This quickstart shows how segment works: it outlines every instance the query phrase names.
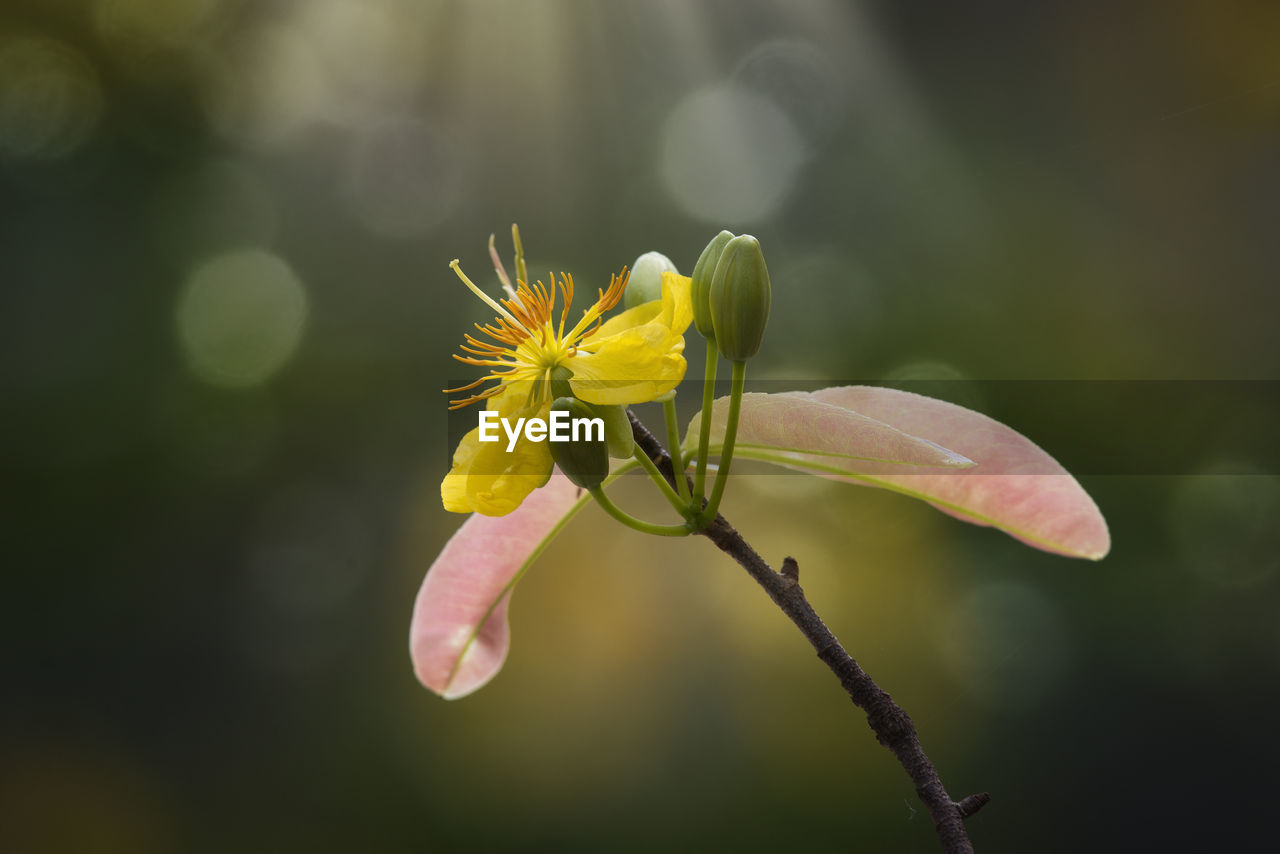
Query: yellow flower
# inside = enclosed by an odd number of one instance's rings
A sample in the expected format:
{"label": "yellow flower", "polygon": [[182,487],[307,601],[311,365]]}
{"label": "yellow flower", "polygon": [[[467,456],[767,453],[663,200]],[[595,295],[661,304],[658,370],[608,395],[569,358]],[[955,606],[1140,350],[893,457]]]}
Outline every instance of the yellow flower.
{"label": "yellow flower", "polygon": [[[517,418],[546,417],[553,398],[552,374],[558,367],[573,372],[568,382],[575,396],[589,403],[627,405],[652,400],[676,387],[686,371],[683,334],[692,321],[689,277],[663,273],[661,299],[642,304],[603,322],[602,315],[618,304],[627,284],[626,270],[611,279],[609,289],[598,291],[598,299],[573,326],[567,326],[573,292],[573,278],[564,273],[550,288],[520,282],[511,299],[492,300],[464,275],[455,260],[451,265],[464,284],[499,314],[495,321],[477,328],[490,342],[468,334],[458,361],[491,369],[487,375],[450,393],[471,392],[491,380],[496,384],[451,403],[452,410],[483,400],[487,408],[514,424]],[[510,453],[505,441],[480,443],[478,427],[462,438],[440,490],[445,510],[497,516],[510,513],[551,475],[552,461],[547,442],[530,442],[522,435]],[[562,307],[556,312],[556,290],[562,298]]]}

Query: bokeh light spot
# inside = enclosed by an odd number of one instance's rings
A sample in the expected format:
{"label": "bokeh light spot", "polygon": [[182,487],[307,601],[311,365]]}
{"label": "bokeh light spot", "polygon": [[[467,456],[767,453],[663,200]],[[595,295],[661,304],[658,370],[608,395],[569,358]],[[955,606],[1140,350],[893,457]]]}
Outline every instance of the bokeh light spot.
{"label": "bokeh light spot", "polygon": [[96,128],[103,108],[103,97],[97,73],[85,57],[67,45],[44,38],[22,37],[0,44],[0,155],[51,159],[67,155],[85,143]]}
{"label": "bokeh light spot", "polygon": [[843,112],[844,87],[832,63],[825,53],[812,43],[795,38],[784,38],[763,43],[752,50],[738,63],[730,77],[733,84],[742,89],[762,96],[784,111],[813,149],[830,136]]}
{"label": "bokeh light spot", "polygon": [[251,249],[224,253],[198,266],[190,275],[177,305],[177,328],[179,340],[192,373],[211,384],[230,387],[251,386],[262,383],[278,372],[294,353],[302,337],[308,309],[307,295],[303,284],[285,262],[266,251]]}
{"label": "bokeh light spot", "polygon": [[681,101],[667,118],[663,128],[659,168],[662,182],[676,203],[690,215],[710,223],[729,225],[755,223],[776,213],[793,184],[806,155],[807,146],[788,116],[766,98],[737,88],[721,86],[698,90]]}

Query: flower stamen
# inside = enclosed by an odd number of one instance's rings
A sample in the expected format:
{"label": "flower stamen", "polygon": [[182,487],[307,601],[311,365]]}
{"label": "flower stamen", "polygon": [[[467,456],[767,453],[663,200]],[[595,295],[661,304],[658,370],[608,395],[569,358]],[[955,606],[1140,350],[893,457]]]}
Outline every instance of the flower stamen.
{"label": "flower stamen", "polygon": [[476,286],[460,269],[460,263],[458,259],[454,259],[449,265],[469,289],[502,316],[514,323],[518,322],[506,310]]}
{"label": "flower stamen", "polygon": [[[579,352],[580,339],[600,329],[603,314],[617,305],[625,289],[628,277],[626,268],[611,278],[608,289],[597,290],[598,299],[566,333],[574,290],[573,277],[566,273],[550,274],[550,287],[539,280],[531,284],[517,279],[517,288],[506,290],[510,297],[494,300],[480,290],[461,270],[457,259],[449,265],[468,288],[500,315],[488,324],[473,323],[476,330],[492,342],[467,334],[455,359],[465,364],[491,368],[488,374],[475,382],[446,392],[451,394],[471,391],[490,379],[498,384],[464,399],[452,401],[449,409],[457,409],[495,396],[509,383],[517,380],[531,382],[525,405],[549,402],[552,370]],[[555,317],[557,290],[563,300],[557,322]]]}

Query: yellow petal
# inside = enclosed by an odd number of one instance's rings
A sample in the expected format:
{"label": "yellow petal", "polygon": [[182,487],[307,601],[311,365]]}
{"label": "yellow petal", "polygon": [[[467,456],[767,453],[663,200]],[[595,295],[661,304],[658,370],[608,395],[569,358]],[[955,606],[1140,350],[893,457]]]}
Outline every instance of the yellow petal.
{"label": "yellow petal", "polygon": [[590,347],[592,342],[618,334],[628,329],[651,322],[658,318],[662,312],[662,300],[654,300],[649,302],[641,304],[612,317],[606,321],[593,333],[580,339],[580,346]]}
{"label": "yellow petal", "polygon": [[[529,407],[531,398],[536,398],[540,383],[527,380],[515,380],[502,383],[502,391],[487,400],[486,410],[497,412],[501,418],[511,418],[513,425],[516,418],[539,414],[535,412],[526,412],[520,411]],[[502,443],[505,449],[506,439]]]}
{"label": "yellow petal", "polygon": [[683,335],[692,321],[692,308],[690,294],[691,278],[668,272],[662,274],[662,298],[636,306],[607,320],[592,334],[582,338],[579,346],[592,350],[597,342],[632,328],[655,322],[674,334]]}
{"label": "yellow petal", "polygon": [[[455,452],[453,466],[442,482],[441,493],[445,509],[454,512],[475,512],[491,516],[505,515],[515,510],[532,491],[546,483],[552,469],[552,460],[547,442],[530,442],[521,437],[512,451],[508,453],[505,432],[499,429],[499,442],[480,442],[478,428],[465,435]],[[546,416],[545,410],[534,407],[516,411],[510,417],[513,425],[518,417]]]}
{"label": "yellow petal", "polygon": [[685,340],[655,322],[624,331],[601,342],[594,353],[581,352],[564,363],[574,372],[570,384],[576,396],[592,404],[632,404],[652,400],[677,386],[686,372],[686,363],[682,353]]}
{"label": "yellow petal", "polygon": [[[482,515],[497,516],[505,515],[516,509],[529,494],[546,483],[552,470],[553,463],[547,442],[530,442],[521,438],[512,452],[508,453],[504,442],[486,446],[487,455],[483,451],[476,467],[480,473],[469,476],[467,487],[468,497],[474,510]],[[496,466],[505,464],[506,468],[496,474],[485,474],[490,463]]]}
{"label": "yellow petal", "polygon": [[582,343],[578,353],[563,362],[574,374],[570,382],[575,395],[590,403],[607,405],[620,404],[625,405],[649,401],[673,389],[682,380],[686,370],[686,363],[682,355],[684,344],[683,334],[692,322],[692,309],[690,301],[690,278],[672,273],[663,273],[663,299],[635,307],[602,326],[594,336]]}
{"label": "yellow petal", "polygon": [[479,428],[469,432],[460,442],[454,454],[451,470],[441,483],[441,495],[444,509],[451,512],[470,513],[473,509],[467,496],[467,479],[465,472],[470,469],[482,445],[478,440]]}
{"label": "yellow petal", "polygon": [[691,298],[691,278],[670,272],[664,272],[662,276],[663,291],[662,302],[662,323],[673,333],[682,336],[692,322],[693,316]]}

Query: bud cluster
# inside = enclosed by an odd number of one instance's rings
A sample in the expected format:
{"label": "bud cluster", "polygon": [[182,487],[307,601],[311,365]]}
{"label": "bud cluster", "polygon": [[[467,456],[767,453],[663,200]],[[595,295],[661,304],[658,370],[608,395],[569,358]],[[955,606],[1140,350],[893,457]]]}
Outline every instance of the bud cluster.
{"label": "bud cluster", "polygon": [[770,279],[758,239],[750,235],[734,236],[731,232],[721,231],[706,247],[696,263],[692,276],[691,294],[695,326],[702,335],[715,343],[721,355],[732,361],[746,361],[758,352],[768,320],[771,298]]}

